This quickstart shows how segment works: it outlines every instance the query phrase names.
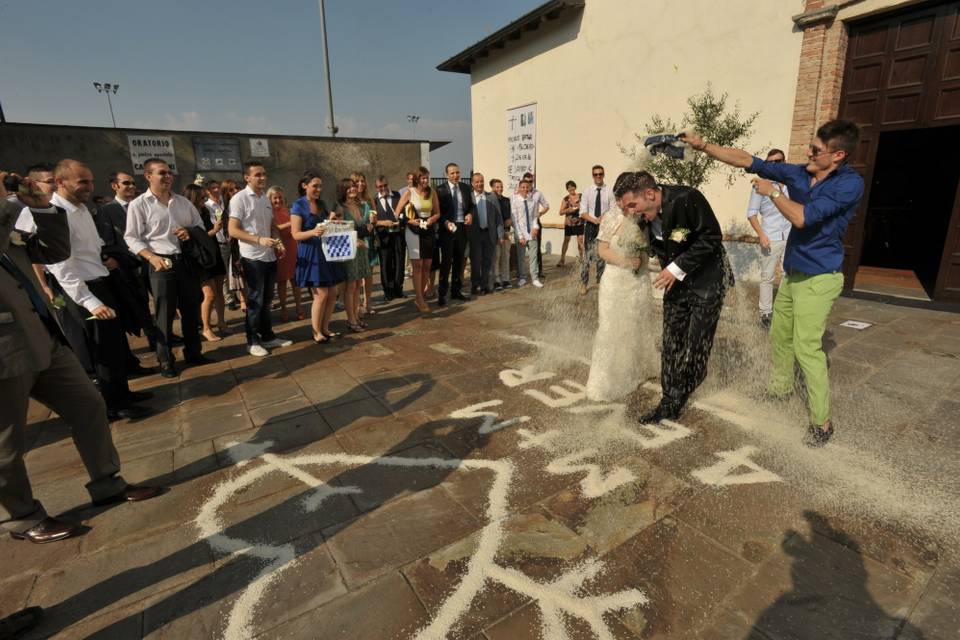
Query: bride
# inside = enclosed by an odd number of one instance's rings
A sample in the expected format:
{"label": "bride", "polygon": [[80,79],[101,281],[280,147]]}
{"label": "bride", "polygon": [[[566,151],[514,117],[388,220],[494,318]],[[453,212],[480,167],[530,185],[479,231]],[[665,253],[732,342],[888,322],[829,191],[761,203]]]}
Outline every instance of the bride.
{"label": "bride", "polygon": [[595,401],[607,401],[620,398],[634,391],[641,382],[657,375],[659,367],[654,342],[652,307],[653,301],[651,281],[647,270],[648,254],[648,238],[644,227],[646,222],[634,215],[624,215],[618,203],[602,216],[597,239],[599,257],[606,262],[599,289],[599,310],[598,327],[594,340],[591,365],[587,386],[587,397]]}

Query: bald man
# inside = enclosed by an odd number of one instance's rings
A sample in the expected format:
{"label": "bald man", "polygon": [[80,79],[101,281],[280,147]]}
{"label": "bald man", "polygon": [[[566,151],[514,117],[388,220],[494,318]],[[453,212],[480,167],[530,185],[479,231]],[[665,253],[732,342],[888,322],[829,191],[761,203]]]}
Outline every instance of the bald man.
{"label": "bald man", "polygon": [[[129,389],[126,339],[123,326],[117,315],[117,298],[109,277],[109,270],[118,268],[117,262],[102,252],[103,241],[98,233],[94,219],[86,205],[93,191],[94,177],[89,168],[81,162],[67,159],[56,164],[54,175],[57,188],[51,199],[51,204],[65,211],[70,232],[71,252],[67,259],[47,266],[48,271],[53,275],[66,295],[66,310],[83,328],[83,338],[92,358],[99,388],[107,405],[110,420],[143,418],[150,413],[150,409],[134,404],[150,397],[148,392],[133,392]],[[17,223],[18,230],[29,233],[37,231],[33,216],[23,215]]]}

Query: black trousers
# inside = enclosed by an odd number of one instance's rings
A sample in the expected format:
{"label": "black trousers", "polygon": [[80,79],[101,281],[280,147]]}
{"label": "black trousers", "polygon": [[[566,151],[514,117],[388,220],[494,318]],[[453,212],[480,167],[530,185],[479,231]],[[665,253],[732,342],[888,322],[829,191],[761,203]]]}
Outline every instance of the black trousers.
{"label": "black trousers", "polygon": [[584,258],[581,264],[581,283],[586,287],[589,283],[589,267],[591,262],[596,262],[596,282],[600,283],[605,266],[605,261],[600,258],[598,253],[597,238],[599,226],[588,222],[584,223]]}
{"label": "black trousers", "polygon": [[380,236],[380,246],[379,251],[381,284],[385,297],[390,298],[401,297],[403,288],[405,260],[405,241],[402,233],[388,233]]}
{"label": "black trousers", "polygon": [[663,337],[661,371],[661,381],[663,392],[663,402],[677,409],[682,408],[691,393],[703,382],[707,372],[707,366],[725,295],[725,288],[720,285],[710,291],[706,297],[701,297],[678,282],[664,298]]}
{"label": "black trousers", "polygon": [[484,288],[490,288],[492,277],[492,264],[494,255],[495,245],[489,234],[489,230],[477,228],[470,236],[471,284],[471,289]]}
{"label": "black trousers", "polygon": [[451,233],[442,227],[439,240],[441,259],[438,293],[439,297],[446,297],[448,291],[454,295],[462,293],[464,267],[468,249],[468,239],[466,225],[458,223],[455,233]]}
{"label": "black trousers", "polygon": [[[79,349],[84,349],[90,357],[93,371],[98,380],[98,387],[108,407],[113,408],[122,408],[129,404],[129,388],[127,380],[128,363],[127,359],[128,347],[123,325],[119,317],[111,320],[86,320],[93,314],[65,295],[66,306],[65,310],[75,326],[81,328],[84,344],[75,346]],[[107,277],[85,282],[88,288],[103,304],[115,310],[119,307],[116,297]],[[75,345],[76,335],[66,334],[71,347]]]}
{"label": "black trousers", "polygon": [[179,309],[184,343],[184,358],[189,360],[199,357],[201,353],[201,344],[198,326],[200,318],[201,282],[188,268],[186,263],[178,256],[174,256],[172,269],[157,272],[150,266],[150,281],[155,303],[154,319],[157,330],[156,336],[158,361],[164,366],[173,364],[174,360],[170,344],[170,340],[173,333],[173,319]]}
{"label": "black trousers", "polygon": [[246,337],[248,346],[272,340],[276,337],[272,329],[272,320],[270,314],[270,309],[275,288],[277,264],[274,260],[270,262],[241,258],[245,284],[245,294],[247,298],[247,308],[245,320]]}

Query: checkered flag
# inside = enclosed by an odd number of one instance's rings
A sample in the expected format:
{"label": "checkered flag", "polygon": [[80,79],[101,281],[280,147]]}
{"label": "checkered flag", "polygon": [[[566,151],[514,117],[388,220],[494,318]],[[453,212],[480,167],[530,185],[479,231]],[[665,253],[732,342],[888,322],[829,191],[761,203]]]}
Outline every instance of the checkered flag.
{"label": "checkered flag", "polygon": [[328,231],[321,238],[322,249],[325,257],[328,262],[344,262],[352,260],[356,257],[357,240],[358,240],[356,230],[344,231]]}

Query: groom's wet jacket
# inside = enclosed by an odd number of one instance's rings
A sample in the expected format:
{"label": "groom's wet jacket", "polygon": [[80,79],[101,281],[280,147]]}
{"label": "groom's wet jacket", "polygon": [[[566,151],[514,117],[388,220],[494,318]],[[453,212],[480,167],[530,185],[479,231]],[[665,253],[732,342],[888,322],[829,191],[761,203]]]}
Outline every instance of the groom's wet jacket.
{"label": "groom's wet jacket", "polygon": [[672,261],[687,274],[684,280],[675,283],[668,296],[683,287],[703,298],[720,293],[733,284],[733,276],[722,243],[722,231],[713,211],[703,194],[694,188],[683,186],[661,186],[662,193],[661,220],[663,241],[658,240],[650,233],[650,244],[664,269]]}

